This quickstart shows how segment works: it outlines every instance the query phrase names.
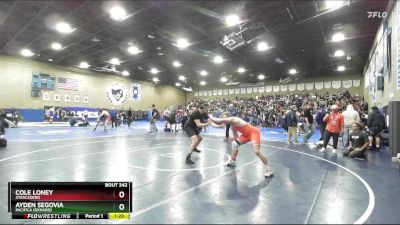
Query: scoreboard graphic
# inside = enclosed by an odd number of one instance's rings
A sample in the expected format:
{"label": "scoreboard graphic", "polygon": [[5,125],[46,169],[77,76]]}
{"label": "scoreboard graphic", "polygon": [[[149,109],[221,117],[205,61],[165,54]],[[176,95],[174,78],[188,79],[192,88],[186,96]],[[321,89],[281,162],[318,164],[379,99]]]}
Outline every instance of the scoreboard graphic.
{"label": "scoreboard graphic", "polygon": [[8,211],[11,215],[13,219],[112,219],[129,219],[132,211],[132,182],[8,182]]}

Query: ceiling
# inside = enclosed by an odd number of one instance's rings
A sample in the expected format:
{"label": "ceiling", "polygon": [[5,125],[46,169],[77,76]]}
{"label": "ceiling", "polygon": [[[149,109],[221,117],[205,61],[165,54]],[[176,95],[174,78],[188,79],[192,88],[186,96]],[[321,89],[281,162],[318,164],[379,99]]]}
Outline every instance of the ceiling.
{"label": "ceiling", "polygon": [[[389,0],[348,0],[347,5],[334,10],[326,10],[325,1],[314,0],[222,1],[81,1],[70,0],[66,1],[0,1],[0,54],[20,57],[20,49],[27,48],[34,52],[32,59],[65,66],[77,66],[82,61],[88,62],[93,70],[110,65],[109,60],[116,56],[122,63],[115,69],[129,71],[131,78],[137,80],[152,80],[154,76],[159,78],[161,84],[185,83],[177,79],[179,75],[187,76],[186,86],[195,88],[199,86],[200,81],[205,81],[208,85],[219,84],[222,75],[231,80],[242,82],[258,82],[257,76],[264,73],[266,81],[289,77],[289,68],[295,68],[298,72],[294,78],[313,77],[338,73],[337,68],[340,64],[346,67],[346,72],[361,73],[381,20],[377,18],[368,18],[366,11],[385,11]],[[267,30],[253,42],[231,51],[220,44],[220,40],[226,35],[239,30],[239,26],[228,27],[224,21],[224,17],[230,14],[237,14],[248,26],[255,23],[262,23]],[[118,4],[126,10],[130,17],[120,22],[111,19],[108,10],[113,4]],[[59,33],[53,28],[58,21],[68,22],[76,30],[68,34]],[[182,51],[174,45],[177,39],[183,37],[192,45]],[[343,32],[346,40],[332,43],[331,39],[334,32]],[[129,44],[137,45],[142,52],[136,55],[129,54],[127,50]],[[259,41],[266,41],[270,47],[267,51],[257,51],[256,46]],[[57,51],[53,50],[50,46],[53,42],[61,43],[64,49]],[[346,53],[344,57],[333,57],[334,51],[342,48]],[[216,65],[212,60],[215,55],[224,57],[224,62]],[[155,75],[148,72],[154,67],[162,72]],[[176,59],[183,65],[177,69],[172,64]],[[204,69],[210,74],[204,77],[198,73]],[[237,72],[238,67],[243,67],[247,70],[241,74]]]}

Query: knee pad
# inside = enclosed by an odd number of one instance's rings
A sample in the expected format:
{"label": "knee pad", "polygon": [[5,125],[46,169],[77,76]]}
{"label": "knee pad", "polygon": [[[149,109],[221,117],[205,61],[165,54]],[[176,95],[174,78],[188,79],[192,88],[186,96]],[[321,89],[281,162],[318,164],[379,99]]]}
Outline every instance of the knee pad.
{"label": "knee pad", "polygon": [[238,148],[242,143],[240,141],[236,140],[232,142],[232,149],[238,149]]}

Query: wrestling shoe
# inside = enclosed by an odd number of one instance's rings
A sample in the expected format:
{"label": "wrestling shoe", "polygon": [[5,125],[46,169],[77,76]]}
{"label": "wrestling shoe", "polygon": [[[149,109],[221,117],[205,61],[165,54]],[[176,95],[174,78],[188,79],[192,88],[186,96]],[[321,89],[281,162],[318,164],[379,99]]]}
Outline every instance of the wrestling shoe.
{"label": "wrestling shoe", "polygon": [[337,150],[336,149],[332,149],[332,153],[335,154],[337,153]]}
{"label": "wrestling shoe", "polygon": [[196,148],[195,147],[194,152],[201,153],[201,151]]}
{"label": "wrestling shoe", "polygon": [[270,166],[266,166],[266,173],[263,175],[267,178],[274,176],[273,175],[273,174],[272,170]]}
{"label": "wrestling shoe", "polygon": [[194,163],[189,156],[187,156],[185,161],[187,165],[188,164],[194,164]]}
{"label": "wrestling shoe", "polygon": [[320,151],[321,153],[325,152],[326,148],[324,147],[322,147]]}
{"label": "wrestling shoe", "polygon": [[227,163],[226,165],[230,167],[235,167],[236,166],[236,162],[234,160],[230,159]]}

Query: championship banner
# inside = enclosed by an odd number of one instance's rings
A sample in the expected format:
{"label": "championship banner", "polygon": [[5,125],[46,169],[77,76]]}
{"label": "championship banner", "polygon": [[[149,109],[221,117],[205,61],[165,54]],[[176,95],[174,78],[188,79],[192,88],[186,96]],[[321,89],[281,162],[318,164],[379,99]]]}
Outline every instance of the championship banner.
{"label": "championship banner", "polygon": [[207,91],[203,91],[203,96],[207,96]]}
{"label": "championship banner", "polygon": [[240,94],[246,94],[246,88],[240,88]]}
{"label": "championship banner", "polygon": [[133,83],[132,82],[131,89],[131,100],[136,101],[140,101],[141,99],[141,84]]}
{"label": "championship banner", "polygon": [[207,95],[210,96],[212,96],[212,91],[207,91]]}
{"label": "championship banner", "polygon": [[267,93],[273,92],[272,91],[272,86],[266,86],[265,89]]}
{"label": "championship banner", "polygon": [[305,86],[306,86],[306,90],[313,90],[314,88],[314,83],[306,83]]}
{"label": "championship banner", "polygon": [[247,90],[247,94],[251,94],[253,90],[251,87],[248,87]]}
{"label": "championship banner", "polygon": [[347,81],[342,81],[342,85],[344,88],[348,88],[352,87],[352,80],[345,80]]}
{"label": "championship banner", "polygon": [[128,97],[128,93],[127,89],[124,84],[118,83],[114,83],[110,85],[106,91],[107,96],[110,102],[115,105],[120,105],[124,103],[127,99]]}
{"label": "championship banner", "polygon": [[302,91],[303,91],[305,87],[304,83],[300,83],[298,84],[297,85],[297,90]]}
{"label": "championship banner", "polygon": [[265,92],[265,88],[266,87],[262,86],[258,88],[258,92],[260,93],[264,93]]}
{"label": "championship banner", "polygon": [[330,81],[328,82],[324,82],[324,88],[326,89],[330,89],[331,87],[331,82]]}
{"label": "championship banner", "polygon": [[341,81],[332,81],[332,87],[335,89],[339,89],[341,86]]}
{"label": "championship banner", "polygon": [[280,85],[280,89],[282,92],[286,92],[288,88],[288,85]]}
{"label": "championship banner", "polygon": [[295,91],[296,89],[296,84],[290,84],[289,87],[289,91]]}
{"label": "championship banner", "polygon": [[223,95],[228,95],[228,91],[229,93],[228,89],[224,89],[223,91]]}
{"label": "championship banner", "polygon": [[258,87],[253,87],[253,93],[257,93],[258,91]]}
{"label": "championship banner", "polygon": [[194,96],[197,97],[199,96],[199,93],[198,92],[194,92]]}
{"label": "championship banner", "polygon": [[218,90],[218,95],[222,95],[223,91],[222,90]]}
{"label": "championship banner", "polygon": [[202,97],[203,95],[203,91],[199,91],[199,97]]}
{"label": "championship banner", "polygon": [[229,89],[229,93],[230,95],[234,94],[234,89]]}
{"label": "championship banner", "polygon": [[355,87],[359,87],[361,83],[361,81],[359,80],[353,80],[353,86]]}
{"label": "championship banner", "polygon": [[240,94],[240,88],[235,88],[235,94]]}
{"label": "championship banner", "polygon": [[213,96],[215,96],[219,93],[218,92],[217,90],[213,90]]}
{"label": "championship banner", "polygon": [[315,88],[316,90],[320,90],[323,89],[324,85],[323,82],[315,82]]}
{"label": "championship banner", "polygon": [[280,89],[279,85],[274,85],[273,88],[273,92],[279,92]]}

